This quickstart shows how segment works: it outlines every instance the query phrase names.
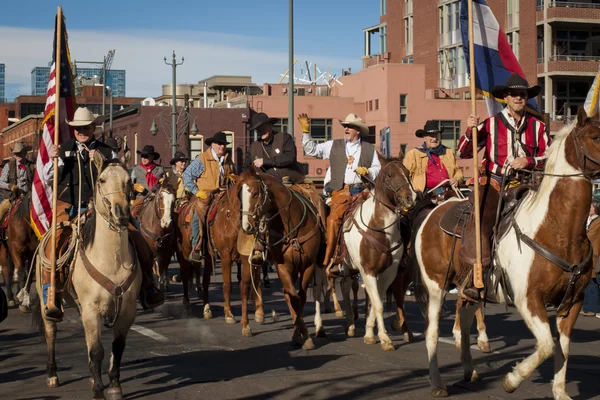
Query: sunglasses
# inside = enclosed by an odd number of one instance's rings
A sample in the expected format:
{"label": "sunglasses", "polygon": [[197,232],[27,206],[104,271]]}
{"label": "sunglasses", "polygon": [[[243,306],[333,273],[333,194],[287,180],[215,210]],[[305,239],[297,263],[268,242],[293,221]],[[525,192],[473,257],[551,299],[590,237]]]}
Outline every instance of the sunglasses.
{"label": "sunglasses", "polygon": [[523,90],[512,90],[508,92],[508,94],[509,96],[514,97],[527,98],[528,96],[528,95],[527,91]]}

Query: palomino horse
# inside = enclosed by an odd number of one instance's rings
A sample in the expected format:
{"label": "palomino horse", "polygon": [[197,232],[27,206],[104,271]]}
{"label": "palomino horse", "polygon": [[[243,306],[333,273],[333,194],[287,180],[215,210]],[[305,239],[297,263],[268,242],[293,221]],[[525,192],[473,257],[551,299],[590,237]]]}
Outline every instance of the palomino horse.
{"label": "palomino horse", "polygon": [[[128,231],[130,212],[129,196],[132,190],[130,177],[123,165],[116,160],[103,164],[101,155],[97,152],[94,161],[100,171],[95,187],[93,212],[81,232],[81,236],[74,239],[79,241],[71,274],[72,286],[78,297],[80,314],[85,332],[94,398],[104,398],[104,389],[101,372],[104,350],[100,339],[101,331],[100,321],[113,330],[112,355],[109,372],[110,382],[106,394],[109,399],[122,399],[122,392],[120,382],[120,367],[128,332],[136,317],[136,299],[139,292],[142,278],[141,262],[152,262],[147,255],[152,253],[142,240],[136,240],[135,246],[130,238],[139,233]],[[39,252],[36,262],[36,286],[40,301],[40,307],[35,309],[36,313],[41,312],[48,352],[48,369],[47,385],[51,388],[58,386],[57,368],[55,359],[56,323],[46,319],[43,312],[44,304],[42,282],[42,269],[47,269],[49,264],[42,259],[49,254],[49,247]],[[70,232],[70,227],[63,230],[63,234]],[[62,295],[69,297],[69,293],[65,290]]]}
{"label": "palomino horse", "polygon": [[156,274],[159,280],[160,290],[164,292],[168,291],[168,269],[174,249],[175,244],[174,235],[175,227],[173,221],[173,213],[175,198],[175,192],[173,188],[169,183],[168,179],[164,179],[161,184],[156,186],[145,198],[142,206],[137,214],[137,218],[139,222],[140,232],[154,253],[155,257]]}
{"label": "palomino horse", "polygon": [[[586,222],[592,198],[591,177],[600,173],[600,122],[588,119],[582,106],[578,113],[576,123],[570,124],[556,134],[555,141],[549,149],[543,179],[537,192],[529,192],[515,208],[501,221],[492,271],[485,282],[488,289],[497,288],[494,300],[514,304],[538,342],[535,351],[504,377],[504,391],[513,392],[543,362],[555,352],[555,372],[552,389],[555,399],[569,399],[565,389],[565,381],[571,333],[583,303],[583,292],[591,274],[591,246],[586,236]],[[444,282],[450,282],[459,267],[457,254],[460,248],[460,240],[456,244],[456,250],[452,252],[453,238],[439,228],[440,217],[455,203],[451,201],[438,206],[427,218],[417,233],[415,247],[418,264],[416,282],[421,282],[425,290],[418,299],[426,309],[426,344],[428,352],[432,393],[436,397],[449,395],[440,376],[437,359],[437,348],[440,312],[447,287]],[[461,356],[465,380],[478,380],[471,357],[469,333],[476,307],[466,307],[461,310],[462,352]],[[558,337],[556,349],[545,304],[559,305],[556,321]],[[455,260],[448,260],[453,252]]]}
{"label": "palomino horse", "polygon": [[[265,173],[259,173],[251,166],[249,171],[245,172],[240,176],[242,216],[242,229],[245,233],[254,235],[258,244],[266,248],[272,261],[277,267],[277,272],[283,287],[283,292],[291,314],[294,325],[293,344],[303,344],[303,349],[314,349],[314,344],[308,333],[303,317],[303,309],[306,302],[306,294],[321,248],[321,229],[317,213],[313,211],[308,201],[295,191],[289,189],[275,178]],[[315,327],[317,335],[323,335],[320,306],[316,301]],[[242,327],[244,335],[251,335],[248,319],[243,307]],[[242,306],[248,300],[242,290]],[[295,287],[295,281],[300,278],[299,292]],[[242,285],[250,286],[243,281]]]}

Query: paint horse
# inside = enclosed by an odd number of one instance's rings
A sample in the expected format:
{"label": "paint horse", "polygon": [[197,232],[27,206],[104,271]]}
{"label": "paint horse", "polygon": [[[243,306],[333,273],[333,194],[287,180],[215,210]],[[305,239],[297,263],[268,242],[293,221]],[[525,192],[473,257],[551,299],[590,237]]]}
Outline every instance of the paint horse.
{"label": "paint horse", "polygon": [[[122,399],[122,391],[120,383],[120,367],[128,332],[136,317],[136,300],[140,289],[142,277],[141,263],[151,263],[150,251],[143,240],[132,241],[133,236],[140,233],[128,230],[130,219],[130,196],[132,185],[130,177],[124,166],[115,160],[104,163],[100,154],[96,153],[94,160],[99,172],[94,192],[93,210],[79,237],[75,239],[79,241],[70,278],[79,302],[79,309],[85,333],[94,399],[104,398],[104,388],[101,371],[104,351],[101,341],[101,321],[113,331],[112,355],[108,374],[110,381],[106,391],[107,398],[113,400]],[[33,309],[36,314],[41,313],[48,353],[47,384],[50,388],[58,387],[57,367],[55,359],[55,347],[57,328],[56,322],[47,320],[43,312],[45,305],[42,284],[42,270],[49,267],[50,246],[39,250],[36,262],[36,285],[41,307]],[[69,226],[57,236],[75,234]],[[68,284],[62,294],[66,300],[69,296]],[[39,320],[39,314],[34,322]]]}
{"label": "paint horse", "polygon": [[[294,326],[293,343],[300,345],[305,349],[314,349],[314,344],[304,323],[303,310],[306,300],[306,293],[321,251],[322,235],[318,214],[312,207],[309,201],[297,192],[288,188],[269,174],[257,172],[252,165],[249,170],[243,173],[239,178],[242,215],[241,225],[243,232],[255,236],[257,244],[267,250],[270,258],[277,268],[277,272],[283,287],[283,292],[291,314]],[[320,313],[320,304],[316,303],[315,327],[317,335],[324,335]],[[247,335],[250,329],[247,316],[243,309],[242,323],[243,334]],[[300,279],[299,291],[295,287],[295,281]],[[242,306],[248,300],[242,294]]]}
{"label": "paint horse", "polygon": [[[583,302],[583,292],[591,275],[592,261],[592,249],[586,235],[586,222],[592,198],[591,179],[600,173],[600,122],[589,119],[581,107],[575,121],[556,134],[555,141],[549,149],[542,181],[537,192],[531,191],[510,211],[500,221],[492,267],[486,278],[486,290],[495,289],[495,300],[515,306],[537,340],[536,350],[504,377],[504,389],[511,394],[543,362],[555,353],[555,371],[552,390],[555,399],[569,399],[565,387],[565,381],[571,334]],[[440,229],[439,224],[443,214],[454,205],[452,200],[439,206],[430,214],[417,232],[415,247],[418,264],[416,282],[421,282],[424,290],[417,298],[426,309],[426,344],[428,352],[432,393],[435,397],[447,396],[448,392],[440,376],[437,358],[440,313],[447,288],[447,284],[458,270],[458,253],[461,241],[456,242],[456,249],[452,251],[453,237]],[[466,307],[461,310],[461,356],[465,380],[470,381],[479,379],[471,358],[469,333],[476,307]],[[558,339],[555,347],[545,304],[558,305],[556,323]],[[450,265],[448,280],[444,279]],[[454,254],[454,260],[450,260],[450,254]]]}

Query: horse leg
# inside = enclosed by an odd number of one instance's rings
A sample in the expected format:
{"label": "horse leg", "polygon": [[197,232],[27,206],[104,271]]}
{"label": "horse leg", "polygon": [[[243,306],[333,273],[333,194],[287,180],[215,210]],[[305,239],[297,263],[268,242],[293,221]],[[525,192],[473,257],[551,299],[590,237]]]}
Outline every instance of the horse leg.
{"label": "horse leg", "polygon": [[278,272],[285,296],[292,314],[292,319],[294,326],[294,331],[292,340],[292,344],[297,345],[303,345],[303,335],[306,330],[302,316],[302,301],[294,286],[294,283],[290,271],[294,268],[286,264],[278,265]]}
{"label": "horse leg", "polygon": [[486,326],[484,321],[483,306],[483,302],[480,302],[479,306],[476,310],[475,315],[477,322],[477,328],[478,332],[477,345],[480,350],[484,353],[489,353],[492,351],[490,346],[489,341],[486,330]]}
{"label": "horse leg", "polygon": [[359,316],[358,307],[358,294],[359,286],[358,277],[356,276],[352,278],[351,279],[351,285],[353,293],[353,305],[354,321],[358,320]]}
{"label": "horse leg", "polygon": [[461,349],[462,337],[461,328],[461,323],[460,319],[461,319],[460,311],[462,308],[464,303],[464,299],[460,296],[458,296],[456,305],[455,318],[455,322],[453,326],[453,335],[455,342],[455,346],[457,349]]}
{"label": "horse leg", "polygon": [[260,276],[262,269],[251,267],[251,271],[253,278],[252,285],[253,283],[252,291],[252,295],[254,300],[255,308],[254,321],[260,324],[264,324],[264,311],[262,297],[262,288]]}
{"label": "horse leg", "polygon": [[231,310],[230,297],[231,299],[231,268],[232,262],[228,254],[223,254],[221,257],[221,267],[223,279],[224,310],[225,320],[226,324],[234,324],[236,321]]}
{"label": "horse leg", "polygon": [[383,303],[382,299],[389,287],[396,277],[398,266],[396,265],[392,265],[381,273],[379,274],[378,278],[367,276],[367,278],[372,278],[377,286],[377,292],[372,297],[372,306],[371,311],[375,316],[378,328],[378,336],[380,340],[381,346],[384,351],[391,351],[395,350],[391,340],[387,334],[383,317]]}
{"label": "horse leg", "polygon": [[473,365],[470,344],[470,329],[473,322],[474,315],[480,308],[478,304],[477,306],[463,307],[457,311],[461,314],[460,320],[461,336],[461,360],[463,365],[464,375],[464,379],[466,382],[473,381],[478,381],[479,377]]}
{"label": "horse leg", "polygon": [[331,290],[331,297],[333,298],[334,306],[335,313],[337,318],[343,318],[344,314],[341,307],[336,294],[335,283],[335,278],[328,278]]}
{"label": "horse leg", "polygon": [[439,337],[439,321],[441,316],[442,302],[442,291],[436,282],[424,278],[423,282],[429,295],[427,302],[427,308],[425,336],[426,346],[428,354],[429,366],[429,378],[432,389],[432,397],[448,397],[448,393],[445,385],[442,380],[439,370],[437,352],[437,348]]}
{"label": "horse leg", "polygon": [[558,345],[555,350],[555,364],[554,371],[555,371],[552,390],[553,391],[554,399],[561,400],[565,400],[570,399],[566,391],[565,385],[567,365],[569,353],[570,340],[573,328],[582,306],[584,302],[580,301],[573,305],[567,316],[563,318],[557,316],[556,320],[557,328],[557,337]]}
{"label": "horse leg", "polygon": [[241,324],[242,326],[242,336],[252,337],[252,331],[249,325],[248,312],[248,296],[250,288],[250,279],[251,267],[246,259],[242,261],[241,276],[240,289],[242,312]]}
{"label": "horse leg", "polygon": [[82,307],[82,321],[85,333],[85,337],[88,350],[89,366],[93,381],[93,385],[94,399],[104,399],[101,368],[104,355],[104,350],[100,338],[101,330],[99,320],[99,316],[85,307]]}
{"label": "horse leg", "polygon": [[127,330],[123,332],[114,328],[114,338],[112,344],[112,353],[108,375],[110,380],[109,387],[107,391],[107,396],[108,400],[122,400],[122,389],[120,383],[120,369],[122,357],[126,344]]}
{"label": "horse leg", "polygon": [[8,302],[8,307],[14,307],[16,304],[14,299],[13,288],[13,272],[11,268],[12,264],[9,259],[7,252],[4,245],[0,251],[2,255],[2,264],[1,268],[6,289],[6,294]]}
{"label": "horse leg", "polygon": [[204,256],[204,270],[202,282],[203,306],[204,306],[203,315],[204,319],[212,319],[212,312],[210,308],[209,297],[209,288],[211,276],[214,267],[213,260],[212,256],[207,252]]}
{"label": "horse leg", "polygon": [[[530,299],[526,299],[517,305],[519,311],[523,319],[537,340],[536,351],[521,362],[517,364],[513,371],[506,375],[503,382],[504,390],[508,393],[514,392],[526,378],[528,378],[539,365],[551,356],[554,350],[554,345],[545,305],[540,297]],[[535,316],[530,310],[535,310],[539,313]]]}
{"label": "horse leg", "polygon": [[354,311],[351,305],[350,298],[350,291],[352,284],[352,278],[348,276],[341,277],[340,287],[346,312],[346,332],[348,337],[355,337],[355,319]]}
{"label": "horse leg", "polygon": [[[303,320],[303,312],[307,299],[307,291],[313,276],[315,268],[315,264],[313,263],[300,274],[300,289],[299,293],[301,300],[301,316]],[[314,349],[314,344],[309,334],[305,323],[303,322],[304,331],[303,333],[305,340],[303,347],[306,350],[310,349]],[[315,305],[317,310],[315,316],[315,333],[319,335],[319,331],[317,331],[317,320],[318,318],[322,337],[325,333],[322,327],[322,323],[320,315],[320,307],[319,302],[315,299]]]}
{"label": "horse leg", "polygon": [[404,341],[408,343],[412,342],[414,338],[413,334],[408,326],[404,309],[404,301],[407,289],[410,284],[411,278],[409,272],[404,271],[397,275],[392,284],[392,289],[393,295],[396,301],[397,313],[398,319],[392,323],[392,330],[396,331],[401,330],[403,334]]}
{"label": "horse leg", "polygon": [[321,301],[323,296],[324,288],[324,284],[326,281],[326,276],[323,268],[315,267],[314,269],[315,283],[313,287],[313,297],[315,301],[315,314],[314,318],[315,330],[315,336],[320,337],[326,337],[326,334],[323,328],[321,313]]}
{"label": "horse leg", "polygon": [[191,275],[191,265],[189,261],[183,257],[178,257],[180,267],[180,271],[183,290],[183,304],[186,311],[189,315],[190,310],[189,287],[189,283]]}
{"label": "horse leg", "polygon": [[46,340],[48,357],[47,366],[47,384],[48,388],[55,388],[59,386],[59,380],[57,376],[57,367],[55,357],[55,351],[57,328],[57,324],[52,321],[46,320],[44,316],[44,306],[42,296],[40,296],[40,309],[42,322],[44,330],[44,335]]}
{"label": "horse leg", "polygon": [[[364,344],[375,344],[376,342],[374,335],[374,329],[376,321],[376,313],[372,308],[370,313],[369,311],[366,321],[366,326],[364,340]],[[377,278],[373,276],[367,276],[361,272],[362,277],[365,288],[367,298],[371,299],[374,296],[378,295],[377,282]],[[375,303],[374,299],[372,300],[374,304]]]}

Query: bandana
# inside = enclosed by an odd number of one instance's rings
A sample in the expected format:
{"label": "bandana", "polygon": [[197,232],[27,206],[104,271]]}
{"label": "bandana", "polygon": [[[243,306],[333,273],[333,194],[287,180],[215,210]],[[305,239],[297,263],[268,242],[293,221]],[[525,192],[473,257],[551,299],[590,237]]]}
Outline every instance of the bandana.
{"label": "bandana", "polygon": [[427,147],[425,143],[423,143],[422,147],[418,148],[417,149],[422,152],[427,154],[427,156],[431,161],[435,163],[435,160],[434,160],[432,155],[437,155],[438,157],[445,154],[446,152],[446,148],[445,146],[440,144],[439,146],[433,149]]}
{"label": "bandana", "polygon": [[152,172],[152,171],[155,167],[155,163],[151,163],[147,165],[145,165],[141,164],[141,166],[146,172],[146,177],[145,175],[147,185],[150,190],[158,183],[158,179]]}

